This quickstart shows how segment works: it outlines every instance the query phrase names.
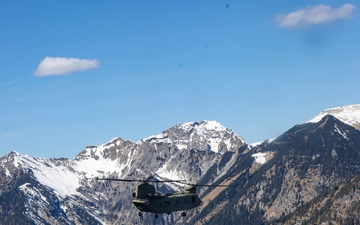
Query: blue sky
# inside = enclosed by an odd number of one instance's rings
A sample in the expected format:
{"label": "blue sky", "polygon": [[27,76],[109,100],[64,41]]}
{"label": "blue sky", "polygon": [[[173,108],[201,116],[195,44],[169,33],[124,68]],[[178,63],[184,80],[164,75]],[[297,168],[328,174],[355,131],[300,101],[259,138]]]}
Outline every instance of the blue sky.
{"label": "blue sky", "polygon": [[136,141],[161,132],[177,123],[205,120],[215,120],[234,131],[250,143],[276,137],[295,125],[309,120],[322,110],[337,106],[359,103],[360,63],[360,20],[357,2],[336,0],[324,1],[257,0],[247,1],[74,1],[67,0],[61,1],[38,0],[34,1],[7,1],[0,1],[0,157],[14,150],[24,154],[42,157],[64,157],[73,158],[87,146],[103,144],[115,137]]}

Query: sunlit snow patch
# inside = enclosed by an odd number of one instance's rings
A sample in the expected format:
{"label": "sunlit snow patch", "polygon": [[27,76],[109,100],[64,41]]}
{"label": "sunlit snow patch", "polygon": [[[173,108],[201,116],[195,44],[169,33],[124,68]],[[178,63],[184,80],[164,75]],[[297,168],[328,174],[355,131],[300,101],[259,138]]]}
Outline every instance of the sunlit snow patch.
{"label": "sunlit snow patch", "polygon": [[168,169],[168,163],[167,163],[161,168],[159,169],[154,173],[158,176],[165,179],[172,180],[186,180],[187,178],[187,176],[185,172],[176,170],[177,169],[169,170]]}
{"label": "sunlit snow patch", "polygon": [[[113,160],[109,158],[104,158],[104,151],[116,145],[101,145],[95,148],[87,148],[85,153],[82,155],[86,157],[85,158],[77,160],[72,165],[74,169],[79,172],[87,175],[85,176],[89,178],[100,177],[105,176],[115,172],[118,173],[118,176],[121,176],[121,171],[126,168],[130,167],[130,162],[131,164],[134,152],[129,151],[127,156],[127,161],[120,163],[118,159]],[[120,143],[116,143],[117,145]]]}
{"label": "sunlit snow patch", "polygon": [[360,129],[360,104],[356,104],[352,105],[349,105],[332,108],[324,110],[321,112],[316,116],[307,122],[315,123],[321,120],[324,116],[329,114],[335,117],[345,123],[354,127],[358,129]]}
{"label": "sunlit snow patch", "polygon": [[49,160],[41,158],[35,158],[25,155],[20,155],[19,153],[18,157],[21,165],[25,168],[31,169],[39,182],[48,187],[52,189],[61,196],[64,197],[69,195],[78,194],[76,190],[80,185],[79,177],[66,166],[56,166]]}
{"label": "sunlit snow patch", "polygon": [[256,162],[262,165],[266,163],[268,160],[268,153],[266,152],[260,152],[252,155],[251,156],[255,158],[255,162]]}

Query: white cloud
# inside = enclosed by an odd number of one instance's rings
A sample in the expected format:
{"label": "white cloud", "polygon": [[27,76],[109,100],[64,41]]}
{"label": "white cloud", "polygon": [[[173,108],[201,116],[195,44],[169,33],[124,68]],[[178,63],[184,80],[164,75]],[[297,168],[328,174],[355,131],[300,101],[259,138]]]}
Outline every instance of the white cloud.
{"label": "white cloud", "polygon": [[349,4],[345,4],[337,8],[333,8],[330,6],[321,4],[316,6],[308,7],[304,9],[300,9],[290,13],[286,14],[281,14],[276,16],[276,21],[280,27],[289,28],[295,28],[314,25],[319,24],[332,22],[336,20],[345,19],[351,18],[353,14],[356,9],[356,6]]}
{"label": "white cloud", "polygon": [[61,75],[84,70],[99,68],[100,64],[99,60],[93,59],[84,59],[74,58],[54,57],[46,57],[39,63],[38,67],[34,73],[35,76],[42,76]]}

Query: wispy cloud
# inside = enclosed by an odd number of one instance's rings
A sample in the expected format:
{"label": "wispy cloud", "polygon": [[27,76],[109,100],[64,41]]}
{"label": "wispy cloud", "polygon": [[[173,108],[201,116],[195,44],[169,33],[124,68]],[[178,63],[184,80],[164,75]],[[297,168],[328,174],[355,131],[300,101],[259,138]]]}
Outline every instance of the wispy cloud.
{"label": "wispy cloud", "polygon": [[10,86],[16,83],[16,81],[9,81],[2,84],[3,87],[8,86]]}
{"label": "wispy cloud", "polygon": [[100,63],[98,60],[94,59],[83,59],[75,58],[55,57],[45,57],[40,63],[34,73],[35,76],[46,76],[61,75],[68,74],[74,72],[92,69],[98,68],[100,67]]}
{"label": "wispy cloud", "polygon": [[326,23],[330,23],[334,21],[343,19],[347,19],[352,17],[355,10],[356,10],[356,6],[349,4],[345,4],[337,8],[333,8],[330,6],[321,4],[316,6],[311,6],[304,9],[300,9],[287,14],[281,14],[277,15],[275,19],[280,27],[289,28],[296,28]]}

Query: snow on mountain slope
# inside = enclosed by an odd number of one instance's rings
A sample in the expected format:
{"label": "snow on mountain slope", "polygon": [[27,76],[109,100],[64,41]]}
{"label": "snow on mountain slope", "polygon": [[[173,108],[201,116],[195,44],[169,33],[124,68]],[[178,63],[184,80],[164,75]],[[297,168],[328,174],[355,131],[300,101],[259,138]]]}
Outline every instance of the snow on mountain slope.
{"label": "snow on mountain slope", "polygon": [[104,157],[104,151],[108,149],[105,145],[101,145],[96,147],[89,147],[85,149],[82,153],[82,158],[74,160],[72,164],[73,167],[76,171],[85,175],[89,178],[98,177],[104,176],[107,173],[112,173],[115,171],[120,171],[126,167],[128,163],[121,164],[117,160],[113,160],[109,158]]}
{"label": "snow on mountain slope", "polygon": [[[112,160],[101,156],[102,151],[105,147],[102,145],[95,148],[94,154],[98,157],[90,157],[86,159],[79,160],[57,159],[52,159],[52,160],[41,158],[32,157],[15,152],[14,153],[13,165],[18,168],[26,169],[26,170],[30,169],[39,182],[53,190],[57,194],[62,197],[73,195],[82,195],[77,190],[81,185],[81,181],[86,178],[100,177],[119,171],[128,165],[128,163],[121,164],[116,160]],[[92,151],[88,147],[85,151]],[[9,176],[10,172],[8,172]]]}
{"label": "snow on mountain slope", "polygon": [[[81,182],[84,178],[101,176],[112,173],[115,171],[120,171],[121,167],[125,167],[127,165],[122,165],[115,161],[105,158],[100,155],[97,157],[90,157],[86,159],[78,160],[79,161],[64,159],[48,159],[33,157],[16,152],[12,152],[12,163],[15,167],[28,170],[30,169],[39,182],[53,190],[60,196],[63,197],[71,195],[80,195],[76,190],[81,186]],[[100,151],[93,151],[97,154],[101,154],[103,147],[102,145],[98,147]],[[10,176],[10,171],[6,173]],[[90,149],[86,150],[90,152]]]}
{"label": "snow on mountain slope", "polygon": [[245,141],[231,130],[226,128],[218,122],[214,121],[201,121],[199,122],[189,122],[176,125],[158,135],[151,136],[140,141],[147,142],[154,144],[157,143],[161,143],[168,144],[176,146],[179,150],[186,149],[197,148],[200,150],[209,150],[218,153],[223,153],[233,148],[235,143],[242,142],[240,143],[245,143]]}
{"label": "snow on mountain slope", "polygon": [[316,116],[307,122],[310,122],[314,123],[320,121],[325,115],[329,114],[337,118],[343,122],[352,126],[358,129],[360,129],[360,104],[356,104],[352,105],[349,105],[332,108],[324,110],[321,112]]}
{"label": "snow on mountain slope", "polygon": [[80,185],[80,178],[76,175],[74,171],[70,170],[67,164],[70,160],[64,160],[63,164],[59,164],[55,165],[52,161],[47,159],[41,158],[32,157],[15,152],[14,157],[13,165],[18,168],[21,167],[24,169],[31,169],[34,175],[38,180],[42,184],[52,189],[58,194],[63,197],[69,195],[78,194],[76,190]]}

